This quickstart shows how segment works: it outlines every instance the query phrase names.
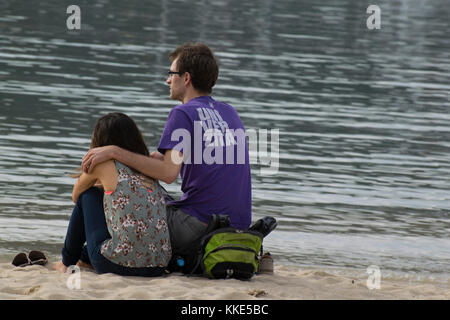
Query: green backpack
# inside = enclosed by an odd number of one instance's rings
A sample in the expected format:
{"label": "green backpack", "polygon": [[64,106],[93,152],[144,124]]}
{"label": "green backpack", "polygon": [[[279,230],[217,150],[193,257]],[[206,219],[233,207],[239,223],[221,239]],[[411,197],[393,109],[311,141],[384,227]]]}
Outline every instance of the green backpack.
{"label": "green backpack", "polygon": [[244,280],[250,279],[256,272],[258,268],[259,257],[262,253],[263,234],[257,231],[249,230],[242,230],[229,227],[215,230],[203,237],[201,244],[201,251],[197,262],[202,266],[203,274],[213,279],[234,278]]}

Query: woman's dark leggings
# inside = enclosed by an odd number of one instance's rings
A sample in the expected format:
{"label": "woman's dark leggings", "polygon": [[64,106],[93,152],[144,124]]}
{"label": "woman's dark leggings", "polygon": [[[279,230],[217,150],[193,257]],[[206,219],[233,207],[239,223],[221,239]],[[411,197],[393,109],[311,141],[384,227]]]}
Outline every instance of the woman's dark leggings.
{"label": "woman's dark leggings", "polygon": [[145,276],[150,277],[163,275],[165,268],[157,267],[134,268],[121,266],[110,261],[101,254],[101,247],[104,241],[111,238],[107,228],[103,205],[103,191],[97,187],[92,187],[80,195],[71,215],[63,249],[62,250],[62,261],[65,266],[75,265],[78,260],[91,264],[97,273],[112,273],[127,276]]}

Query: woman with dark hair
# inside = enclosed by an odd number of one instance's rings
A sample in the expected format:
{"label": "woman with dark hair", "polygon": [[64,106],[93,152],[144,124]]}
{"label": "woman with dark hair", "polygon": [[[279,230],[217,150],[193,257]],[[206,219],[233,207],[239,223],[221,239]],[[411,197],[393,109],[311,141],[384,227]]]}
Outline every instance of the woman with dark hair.
{"label": "woman with dark hair", "polygon": [[[62,253],[62,260],[53,267],[63,272],[71,265],[87,266],[91,265],[97,273],[111,273],[134,276],[161,276],[171,257],[171,247],[163,193],[158,181],[143,175],[117,161],[109,160],[96,166],[92,173],[81,173],[73,188],[72,199],[76,204],[71,216]],[[132,119],[122,113],[110,113],[98,119],[92,135],[91,148],[114,145],[149,157],[149,152],[141,133]],[[103,199],[103,203],[97,199]],[[102,188],[97,187],[100,183]]]}

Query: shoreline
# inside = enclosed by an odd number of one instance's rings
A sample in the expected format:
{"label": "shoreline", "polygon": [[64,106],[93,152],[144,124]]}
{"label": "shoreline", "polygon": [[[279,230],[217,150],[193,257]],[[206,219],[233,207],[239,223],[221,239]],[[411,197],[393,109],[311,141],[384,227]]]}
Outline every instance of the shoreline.
{"label": "shoreline", "polygon": [[379,289],[369,289],[367,285],[368,276],[354,276],[332,273],[324,269],[306,268],[275,264],[274,274],[257,274],[249,282],[232,279],[222,280],[212,280],[201,277],[189,277],[176,273],[157,278],[127,277],[110,274],[99,275],[90,270],[81,268],[78,274],[65,274],[52,270],[51,266],[57,260],[49,259],[49,263],[45,266],[14,267],[11,263],[0,262],[0,299],[9,300],[68,300],[131,300],[135,299],[144,300],[446,300],[450,299],[449,282],[425,281],[381,278]]}

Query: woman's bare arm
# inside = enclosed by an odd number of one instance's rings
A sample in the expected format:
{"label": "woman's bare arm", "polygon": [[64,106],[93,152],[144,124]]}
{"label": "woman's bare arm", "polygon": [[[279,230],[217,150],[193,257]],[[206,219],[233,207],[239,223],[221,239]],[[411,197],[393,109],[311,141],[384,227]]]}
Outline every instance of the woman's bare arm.
{"label": "woman's bare arm", "polygon": [[72,199],[74,203],[76,203],[80,195],[85,191],[96,184],[99,180],[103,187],[107,191],[114,191],[117,184],[117,178],[118,174],[115,166],[114,161],[107,161],[100,164],[94,168],[91,173],[85,173],[84,171],[74,185],[72,195]]}

